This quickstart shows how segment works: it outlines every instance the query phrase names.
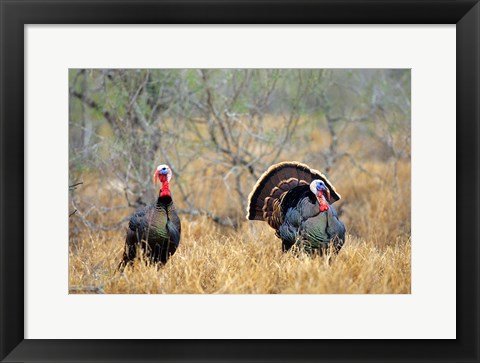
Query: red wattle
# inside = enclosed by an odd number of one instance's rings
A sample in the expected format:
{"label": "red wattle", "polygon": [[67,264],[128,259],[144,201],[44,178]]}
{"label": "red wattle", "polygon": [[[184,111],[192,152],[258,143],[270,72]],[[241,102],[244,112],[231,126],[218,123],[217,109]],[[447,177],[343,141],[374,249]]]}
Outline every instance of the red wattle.
{"label": "red wattle", "polygon": [[329,205],[327,201],[324,196],[322,191],[320,191],[317,197],[317,199],[319,203],[319,208],[320,212],[323,212],[329,209]]}
{"label": "red wattle", "polygon": [[[166,176],[162,175],[161,178],[160,176],[162,183],[162,187],[159,196],[162,197],[167,196],[171,196],[169,188],[169,184],[167,179]],[[163,176],[163,179],[162,177]]]}
{"label": "red wattle", "polygon": [[329,208],[329,207],[327,203],[323,204],[324,203],[320,204],[320,212],[323,212],[328,210]]}

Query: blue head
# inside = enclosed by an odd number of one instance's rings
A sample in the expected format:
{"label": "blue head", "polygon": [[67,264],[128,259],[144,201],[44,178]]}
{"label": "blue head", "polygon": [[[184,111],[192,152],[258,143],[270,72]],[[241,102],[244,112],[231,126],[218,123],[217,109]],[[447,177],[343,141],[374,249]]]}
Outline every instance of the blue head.
{"label": "blue head", "polygon": [[153,178],[154,178],[154,182],[156,185],[158,181],[165,182],[169,182],[172,176],[172,172],[168,165],[164,164],[158,166],[155,172]]}

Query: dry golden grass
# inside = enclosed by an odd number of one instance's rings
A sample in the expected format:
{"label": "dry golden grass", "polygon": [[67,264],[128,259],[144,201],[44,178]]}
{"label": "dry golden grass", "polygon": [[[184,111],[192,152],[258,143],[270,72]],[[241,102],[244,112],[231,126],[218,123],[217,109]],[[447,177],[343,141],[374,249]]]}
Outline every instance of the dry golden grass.
{"label": "dry golden grass", "polygon": [[[382,294],[411,293],[410,194],[410,163],[404,162],[395,164],[384,162],[370,162],[363,165],[369,173],[346,165],[338,167],[329,177],[343,197],[337,206],[348,232],[346,243],[338,255],[328,258],[282,253],[280,240],[275,237],[272,229],[262,222],[242,222],[236,230],[220,227],[205,217],[192,218],[182,215],[182,232],[180,248],[164,267],[147,266],[141,259],[136,261],[133,268],[127,268],[123,274],[116,271],[123,250],[125,229],[106,232],[93,232],[73,218],[70,224],[69,283],[71,293],[91,293],[150,294],[167,293],[194,294],[213,293],[260,294],[317,293],[340,294],[378,293]],[[86,195],[100,186],[88,180],[80,191]],[[217,188],[213,197],[218,201],[225,201],[225,190]],[[120,210],[110,217],[118,220],[129,215],[130,210]],[[105,193],[104,198],[115,206],[116,200]],[[102,219],[100,212],[95,218]]]}
{"label": "dry golden grass", "polygon": [[263,228],[252,229],[241,235],[205,235],[205,229],[213,227],[209,221],[204,220],[200,222],[187,222],[180,249],[163,268],[149,266],[139,260],[122,274],[115,271],[121,256],[123,234],[117,232],[91,236],[83,241],[77,248],[70,250],[70,282],[71,292],[140,293],[180,293],[185,294],[220,293],[258,294],[291,293],[328,293],[332,294],[363,293],[410,293],[410,243],[408,239],[382,249],[363,240],[349,236],[346,244],[339,255],[330,259],[323,257],[296,256],[292,253],[282,253],[279,242],[270,231]]}

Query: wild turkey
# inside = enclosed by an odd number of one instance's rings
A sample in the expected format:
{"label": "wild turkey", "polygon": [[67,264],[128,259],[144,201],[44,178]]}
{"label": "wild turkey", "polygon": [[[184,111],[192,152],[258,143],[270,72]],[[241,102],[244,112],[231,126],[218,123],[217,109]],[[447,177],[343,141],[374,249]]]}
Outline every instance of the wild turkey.
{"label": "wild turkey", "polygon": [[165,264],[170,256],[174,254],[180,242],[181,224],[173,203],[170,191],[169,185],[172,175],[171,169],[166,165],[159,165],[153,175],[155,186],[159,180],[162,184],[157,201],[149,206],[141,208],[134,212],[130,219],[126,237],[123,259],[119,265],[120,271],[131,261],[136,257],[137,246],[141,246],[147,258],[154,263],[158,262]]}
{"label": "wild turkey", "polygon": [[293,245],[297,245],[300,249],[308,253],[317,252],[321,254],[331,245],[335,252],[339,251],[345,241],[345,226],[338,218],[335,208],[331,204],[341,198],[329,180],[319,171],[309,168],[307,165],[292,161],[293,162],[282,162],[272,166],[260,177],[249,196],[246,216],[248,220],[263,220],[276,230],[276,236],[282,240],[282,247],[284,251],[289,250]]}

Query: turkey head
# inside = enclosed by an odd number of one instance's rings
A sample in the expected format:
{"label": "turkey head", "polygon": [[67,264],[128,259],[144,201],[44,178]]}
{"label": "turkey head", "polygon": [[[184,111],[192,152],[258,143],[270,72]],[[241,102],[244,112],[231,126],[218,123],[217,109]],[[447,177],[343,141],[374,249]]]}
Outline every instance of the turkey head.
{"label": "turkey head", "polygon": [[159,194],[160,197],[171,197],[169,186],[169,182],[170,182],[172,176],[172,172],[169,166],[165,164],[163,164],[158,166],[153,176],[155,186],[160,181],[162,184]]}
{"label": "turkey head", "polygon": [[328,188],[322,180],[317,179],[313,181],[312,181],[310,185],[310,189],[315,195],[319,204],[320,208],[319,207],[320,212],[323,212],[329,209],[330,197],[330,192]]}

